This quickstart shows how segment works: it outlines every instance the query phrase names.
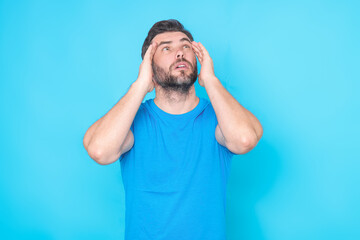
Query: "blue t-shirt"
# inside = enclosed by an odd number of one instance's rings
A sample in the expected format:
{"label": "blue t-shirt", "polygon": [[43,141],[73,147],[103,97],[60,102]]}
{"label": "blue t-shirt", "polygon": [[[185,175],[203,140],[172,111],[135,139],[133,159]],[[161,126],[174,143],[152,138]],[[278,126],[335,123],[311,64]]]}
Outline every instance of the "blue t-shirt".
{"label": "blue t-shirt", "polygon": [[226,200],[226,184],[230,169],[233,153],[218,143],[215,137],[215,129],[218,122],[213,108],[209,100],[201,98],[198,104],[192,111],[178,115],[170,114],[162,110],[150,99],[141,104],[130,128],[134,136],[134,146],[120,157],[120,161],[125,194],[125,240],[226,240],[225,218]]}

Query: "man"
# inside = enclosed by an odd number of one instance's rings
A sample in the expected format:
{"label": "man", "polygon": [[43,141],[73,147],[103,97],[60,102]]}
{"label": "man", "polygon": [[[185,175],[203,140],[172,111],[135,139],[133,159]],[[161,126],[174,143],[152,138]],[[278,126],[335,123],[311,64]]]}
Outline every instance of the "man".
{"label": "man", "polygon": [[[159,21],[151,28],[142,48],[142,60],[137,80],[133,83],[128,91],[110,111],[91,126],[84,136],[84,145],[91,158],[100,164],[110,164],[120,158],[126,205],[125,222],[125,239],[212,240],[226,239],[225,230],[225,205],[226,184],[231,162],[231,157],[235,154],[244,154],[254,148],[262,135],[262,128],[256,117],[238,103],[215,76],[211,57],[202,43],[193,41],[192,35],[176,20]],[[194,84],[198,76],[200,85],[206,89],[210,101],[196,96]],[[147,93],[155,88],[156,98],[142,102]],[[197,76],[197,57],[201,65],[201,73]]]}

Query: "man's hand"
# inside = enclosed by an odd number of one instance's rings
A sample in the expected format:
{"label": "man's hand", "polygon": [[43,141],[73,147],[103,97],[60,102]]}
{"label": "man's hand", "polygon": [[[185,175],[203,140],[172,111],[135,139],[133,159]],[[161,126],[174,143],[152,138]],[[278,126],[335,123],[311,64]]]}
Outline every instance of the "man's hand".
{"label": "man's hand", "polygon": [[152,66],[152,61],[158,45],[156,42],[152,42],[154,43],[150,44],[145,54],[142,62],[140,66],[137,81],[143,83],[141,84],[145,84],[147,91],[150,92],[154,89],[153,75]]}
{"label": "man's hand", "polygon": [[199,81],[199,84],[204,87],[207,80],[214,78],[215,76],[212,58],[211,58],[209,54],[203,45],[199,42],[192,41],[192,46],[195,53],[201,65],[201,69],[200,73],[198,77]]}
{"label": "man's hand", "polygon": [[244,154],[256,146],[263,133],[262,126],[256,117],[246,109],[224,88],[219,80],[215,76],[214,71],[213,62],[208,53],[201,43],[197,43],[193,41],[192,43],[192,47],[201,65],[201,70],[199,76],[199,84],[205,88],[215,112],[218,121],[218,125],[215,130],[215,135],[216,139],[219,143],[227,148],[232,152],[236,154]]}
{"label": "man's hand", "polygon": [[149,46],[144,56],[144,58],[141,64],[137,80],[132,84],[127,92],[110,111],[92,125],[87,131],[84,137],[83,142],[85,148],[89,154],[90,157],[100,164],[104,165],[112,163],[119,159],[122,154],[130,150],[134,143],[134,135],[130,129],[138,110],[141,105],[143,100],[147,93],[152,91],[154,88],[152,64],[153,57],[158,45],[156,43]]}

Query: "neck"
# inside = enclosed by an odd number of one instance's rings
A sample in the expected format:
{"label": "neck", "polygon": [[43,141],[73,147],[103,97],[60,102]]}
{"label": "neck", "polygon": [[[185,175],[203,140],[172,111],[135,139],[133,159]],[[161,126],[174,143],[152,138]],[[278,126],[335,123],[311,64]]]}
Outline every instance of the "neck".
{"label": "neck", "polygon": [[200,100],[196,95],[195,89],[194,85],[188,90],[190,91],[186,94],[182,94],[178,92],[170,91],[164,91],[160,86],[156,88],[155,87],[156,96],[154,99],[154,103],[162,110],[168,113],[173,114],[181,114],[186,113],[190,111],[196,107]]}

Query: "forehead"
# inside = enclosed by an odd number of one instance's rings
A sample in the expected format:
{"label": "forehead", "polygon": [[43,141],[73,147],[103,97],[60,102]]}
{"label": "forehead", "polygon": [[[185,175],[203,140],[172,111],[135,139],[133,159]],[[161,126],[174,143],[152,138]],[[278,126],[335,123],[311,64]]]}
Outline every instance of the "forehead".
{"label": "forehead", "polygon": [[170,41],[177,42],[181,39],[185,37],[186,38],[190,40],[188,41],[192,41],[187,37],[187,35],[181,32],[164,32],[166,33],[162,33],[155,36],[152,41],[152,42],[156,41],[154,42],[160,43],[162,41]]}

